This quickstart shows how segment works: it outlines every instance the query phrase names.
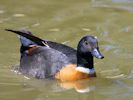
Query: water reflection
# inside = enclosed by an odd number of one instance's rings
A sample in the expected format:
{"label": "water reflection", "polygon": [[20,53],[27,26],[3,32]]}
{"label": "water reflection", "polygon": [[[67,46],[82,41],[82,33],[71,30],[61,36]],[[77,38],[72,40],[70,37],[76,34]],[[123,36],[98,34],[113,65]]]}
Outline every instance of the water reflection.
{"label": "water reflection", "polygon": [[[37,98],[42,98],[42,99],[46,98],[48,99],[56,97],[54,98],[59,99],[64,97],[64,95],[62,94],[68,95],[70,97],[72,96],[71,100],[74,97],[78,99],[79,100],[82,98],[85,100],[89,99],[90,97],[91,96],[91,98],[94,99],[94,98],[97,99],[100,97],[102,98],[103,97],[107,99],[112,98],[114,100],[118,100],[118,98],[123,99],[121,98],[131,97],[133,90],[132,86],[130,86],[124,83],[124,79],[120,80],[116,79],[102,79],[98,78],[98,79],[85,80],[74,82],[65,82],[61,83],[57,81],[48,81],[48,80],[44,82],[40,81],[30,81],[25,83],[27,84],[31,84],[29,85],[41,91],[41,95],[40,93],[38,97],[37,95]],[[79,93],[78,95],[73,92],[73,90]],[[96,97],[90,95],[95,95],[94,94],[98,96],[98,97]],[[64,100],[68,99],[66,98],[64,98]],[[80,94],[84,94],[85,95],[80,95]],[[48,89],[48,90],[45,89],[49,88]],[[73,93],[72,94],[72,95],[69,94]]]}
{"label": "water reflection", "polygon": [[[88,93],[96,90],[96,87],[101,84],[100,81],[104,81],[107,82],[104,80],[108,80],[107,79],[101,79],[91,78],[93,79],[88,79],[76,81],[70,82],[61,82],[57,80],[26,80],[25,83],[26,84],[35,88],[36,88],[41,91],[46,92],[47,87],[48,88],[47,92],[58,92],[69,91],[74,90],[79,93]],[[108,81],[110,84],[111,80],[110,82]],[[103,85],[104,83],[104,82],[102,83]]]}

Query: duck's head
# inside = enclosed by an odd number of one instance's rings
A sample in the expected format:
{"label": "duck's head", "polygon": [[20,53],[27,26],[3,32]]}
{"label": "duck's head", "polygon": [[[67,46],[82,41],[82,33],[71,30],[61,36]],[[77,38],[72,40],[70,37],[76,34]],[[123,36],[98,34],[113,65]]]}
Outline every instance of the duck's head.
{"label": "duck's head", "polygon": [[90,74],[94,75],[95,76],[96,76],[95,72],[94,65],[93,57],[100,58],[98,59],[103,59],[104,57],[100,52],[98,45],[98,42],[96,37],[92,36],[86,36],[82,38],[79,42],[77,49],[77,70],[80,71]]}
{"label": "duck's head", "polygon": [[101,59],[105,58],[104,57],[100,52],[98,44],[98,41],[96,37],[92,36],[86,36],[82,38],[79,42],[77,49],[78,53],[80,53],[82,56],[82,53],[85,57],[86,56],[90,55],[91,57],[91,55],[97,58]]}

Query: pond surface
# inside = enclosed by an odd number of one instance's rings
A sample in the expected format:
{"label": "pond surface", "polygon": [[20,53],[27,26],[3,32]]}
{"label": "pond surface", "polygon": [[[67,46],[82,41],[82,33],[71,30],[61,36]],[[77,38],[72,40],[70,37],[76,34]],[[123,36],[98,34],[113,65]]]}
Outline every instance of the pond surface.
{"label": "pond surface", "polygon": [[[131,0],[1,0],[0,3],[0,61],[0,100],[90,100],[132,100],[133,98],[133,1]],[[32,78],[28,78],[25,76],[15,72],[12,67],[19,64],[19,47],[20,45],[17,36],[11,33],[3,31],[5,28],[16,29],[26,29],[32,31],[35,35],[45,39],[63,43],[72,47],[75,49],[80,38],[88,34],[98,36],[100,48],[105,57],[103,60],[95,59],[95,66],[97,73],[98,77],[89,80],[85,80],[74,82],[61,83],[57,81],[53,80],[39,80]]]}

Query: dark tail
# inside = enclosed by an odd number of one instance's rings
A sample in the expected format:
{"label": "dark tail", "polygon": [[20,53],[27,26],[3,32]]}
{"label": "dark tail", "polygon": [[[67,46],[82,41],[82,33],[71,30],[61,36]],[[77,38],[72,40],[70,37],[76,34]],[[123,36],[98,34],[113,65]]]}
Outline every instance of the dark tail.
{"label": "dark tail", "polygon": [[8,29],[4,29],[7,31],[9,31],[15,33],[28,39],[41,46],[47,46],[47,42],[46,41],[35,36],[30,33],[32,32],[27,31],[22,31],[24,30],[20,31],[19,31]]}

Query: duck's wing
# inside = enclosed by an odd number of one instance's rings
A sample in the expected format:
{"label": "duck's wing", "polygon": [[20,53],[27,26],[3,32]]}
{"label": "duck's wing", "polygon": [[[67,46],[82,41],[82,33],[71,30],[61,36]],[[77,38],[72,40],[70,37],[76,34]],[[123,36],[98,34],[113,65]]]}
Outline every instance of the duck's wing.
{"label": "duck's wing", "polygon": [[24,30],[26,31],[21,30],[23,31],[19,31],[8,29],[5,30],[8,31],[15,33],[28,39],[32,41],[38,45],[41,46],[48,46],[54,49],[59,51],[60,52],[61,52],[67,56],[73,63],[76,63],[77,61],[76,52],[77,54],[76,50],[71,47],[67,46],[63,44],[50,41],[44,40],[40,38],[35,36],[36,35],[31,34],[31,32]]}

